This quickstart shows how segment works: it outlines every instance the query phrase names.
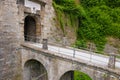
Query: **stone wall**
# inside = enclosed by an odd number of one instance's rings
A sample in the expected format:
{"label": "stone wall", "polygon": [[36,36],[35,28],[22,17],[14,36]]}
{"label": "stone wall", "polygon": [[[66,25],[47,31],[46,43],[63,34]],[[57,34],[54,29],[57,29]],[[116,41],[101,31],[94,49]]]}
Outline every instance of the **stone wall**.
{"label": "stone wall", "polygon": [[[43,27],[42,32],[43,36],[42,34],[43,38],[47,38],[48,40],[48,42],[52,43],[63,44],[64,40],[63,42],[64,38],[64,34],[57,20],[56,21],[57,17],[57,16],[53,6],[52,5],[52,0],[49,0],[49,3],[46,4],[44,18],[42,23]],[[75,42],[76,36],[76,34],[73,28],[68,26],[65,27],[65,28],[67,43],[66,41],[67,45],[70,45]]]}
{"label": "stone wall", "polygon": [[[21,77],[21,53],[19,52],[20,50],[20,43],[24,42],[24,20],[26,16],[24,13],[25,9],[22,3],[18,4],[20,2],[16,3],[18,2],[15,2],[20,0],[1,0],[0,3],[0,80],[22,80]],[[49,17],[50,16],[52,16],[52,11],[50,15],[49,12],[50,11],[51,11],[52,4],[52,0],[44,0],[42,1],[47,3],[45,9],[46,13],[45,13],[46,15],[45,16],[49,16],[48,17],[49,19],[45,20],[44,22],[44,16],[44,15],[39,15],[41,16],[40,20],[37,21],[42,21],[37,23],[37,25],[39,25],[40,28],[42,24],[44,26],[47,27],[51,27],[49,26],[45,26],[47,25],[51,25],[51,20],[48,20],[53,18]],[[44,28],[41,30],[44,34],[42,34],[39,36],[43,36],[49,32],[49,30],[45,31],[44,32]],[[48,23],[43,23],[46,21]],[[43,14],[44,14],[44,12],[42,13]]]}
{"label": "stone wall", "polygon": [[[56,14],[54,9],[52,5],[52,0],[40,0],[41,2],[45,2],[45,7],[40,7],[42,8],[40,12],[39,10],[37,14],[32,13],[30,9],[29,8],[25,9],[23,8],[25,8],[24,5],[20,5],[19,3],[19,21],[21,28],[20,26],[21,35],[20,33],[21,37],[21,41],[24,41],[24,36],[23,38],[24,34],[24,20],[27,15],[37,16],[38,19],[36,20],[37,24],[36,23],[37,27],[37,31],[40,30],[39,32],[42,32],[36,35],[42,39],[45,38],[49,39],[48,40],[48,42],[57,43],[62,44],[64,39],[64,35],[60,27],[60,25],[58,25],[58,21],[54,20],[56,19]],[[73,44],[76,38],[75,31],[73,29],[69,27],[65,27],[67,40],[66,40],[69,46],[72,42]]]}
{"label": "stone wall", "polygon": [[17,15],[18,11],[16,3],[16,0],[1,0],[0,3],[0,80],[20,80],[21,73],[20,70],[21,69],[20,66],[20,60],[19,45],[19,34],[20,36],[19,28],[18,19]]}
{"label": "stone wall", "polygon": [[[42,39],[44,38],[48,38],[49,42],[62,43],[63,38],[64,36],[61,30],[59,25],[56,25],[57,22],[54,20],[56,17],[55,11],[52,5],[52,0],[38,0],[45,2],[45,9],[43,6],[42,9],[44,11],[38,11],[38,13],[36,14],[32,14],[29,9],[26,10],[23,4],[25,2],[22,0],[1,0],[0,3],[0,80],[22,80],[21,77],[21,55],[20,50],[21,46],[20,45],[23,41],[24,43],[24,22],[25,18],[27,15],[31,15],[37,17],[37,24],[36,22],[37,28],[37,37],[41,37]],[[69,39],[73,39],[68,42],[73,42],[75,38],[68,36]],[[69,28],[68,30],[67,28],[69,34],[70,31],[72,33]],[[18,2],[21,1],[23,2]],[[44,5],[43,2],[42,4]]]}
{"label": "stone wall", "polygon": [[[88,75],[93,79],[91,80],[119,80],[120,76],[119,70],[115,69],[111,69],[107,67],[103,66],[105,67],[98,65],[98,66],[94,64],[89,63],[85,61],[83,61],[79,59],[75,59],[69,56],[64,55],[60,54],[59,54],[45,50],[41,49],[37,47],[32,46],[29,44],[23,44],[24,47],[23,47],[21,51],[22,57],[22,65],[23,71],[25,67],[24,66],[26,62],[32,59],[39,61],[44,66],[47,71],[48,76],[48,80],[60,80],[61,77],[64,76],[62,79],[63,80],[67,80],[68,78],[67,77],[71,74],[63,75],[67,72],[77,70],[84,73]],[[67,79],[65,79],[66,77]]]}

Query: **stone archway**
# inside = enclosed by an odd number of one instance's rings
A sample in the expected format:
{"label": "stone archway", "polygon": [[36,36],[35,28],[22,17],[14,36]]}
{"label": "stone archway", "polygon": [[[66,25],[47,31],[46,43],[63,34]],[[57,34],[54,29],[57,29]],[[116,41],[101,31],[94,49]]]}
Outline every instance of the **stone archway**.
{"label": "stone archway", "polygon": [[73,70],[66,72],[61,76],[59,80],[92,80],[88,75],[82,72],[76,70]]}
{"label": "stone archway", "polygon": [[31,16],[27,16],[24,21],[24,35],[25,41],[29,41],[36,42],[36,23],[35,19]]}
{"label": "stone archway", "polygon": [[61,76],[60,80],[74,80],[74,71],[69,71],[65,73]]}
{"label": "stone archway", "polygon": [[28,60],[25,64],[24,67],[23,76],[23,80],[48,80],[47,71],[43,65],[38,61],[33,59],[30,59],[32,60]]}

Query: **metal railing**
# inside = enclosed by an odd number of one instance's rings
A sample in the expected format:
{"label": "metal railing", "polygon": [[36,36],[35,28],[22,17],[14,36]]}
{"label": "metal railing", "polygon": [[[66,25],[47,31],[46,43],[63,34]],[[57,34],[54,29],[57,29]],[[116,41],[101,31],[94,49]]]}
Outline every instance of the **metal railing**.
{"label": "metal railing", "polygon": [[[105,66],[113,69],[116,68],[120,68],[120,59],[116,58],[116,54],[115,56],[114,54],[110,54],[109,56],[97,54],[93,52],[86,51],[82,50],[79,50],[75,48],[64,48],[60,47],[54,48],[56,47],[50,47],[52,46],[48,45],[48,50],[54,52],[61,54],[63,54],[67,56],[71,56],[71,57],[85,61],[89,63],[89,62],[94,64],[97,65]],[[120,56],[120,55],[117,55],[118,56]]]}
{"label": "metal railing", "polygon": [[[113,58],[111,58],[111,55],[107,56],[109,55],[94,54],[96,53],[92,50],[90,49],[92,48],[88,49],[83,49],[82,47],[83,50],[75,48],[69,47],[64,45],[64,47],[62,44],[62,46],[58,44],[49,42],[44,41],[46,42],[47,43],[43,43],[43,46],[47,44],[48,48],[48,50],[58,53],[70,56],[74,58],[76,58],[84,60],[88,62],[89,62],[102,65],[105,66],[109,66],[110,62],[113,62],[110,60],[113,59],[114,64],[112,66],[120,67],[120,61],[118,58],[117,60],[115,55],[114,59],[115,58],[115,62]],[[36,42],[39,41],[40,43],[43,42],[45,42],[40,40],[42,39],[32,36],[27,36],[26,39],[28,41]],[[46,40],[45,38],[44,40]],[[48,45],[49,44],[51,45]],[[57,46],[54,46],[55,45]]]}
{"label": "metal railing", "polygon": [[[71,47],[65,46],[62,47],[62,46],[57,47],[56,45],[57,48],[54,48],[49,46],[48,49],[49,50],[62,54],[72,56],[74,58],[76,58],[84,60],[88,62],[95,63],[93,64],[99,65],[106,66],[110,68],[120,68],[120,59],[116,58],[119,56],[120,58],[120,55],[112,54],[110,53],[109,55],[95,54],[97,53],[93,50],[89,49],[83,49],[82,47],[83,50]],[[57,45],[54,43],[53,43],[53,44]],[[50,44],[52,44],[51,42]]]}
{"label": "metal railing", "polygon": [[24,36],[25,40],[26,41],[39,43],[41,42],[41,38],[36,36],[26,35]]}
{"label": "metal railing", "polygon": [[60,47],[54,48],[53,48],[49,46],[48,49],[48,50],[53,51],[57,53],[63,54],[68,56],[72,56],[71,57],[80,59],[84,60],[88,62],[90,62],[97,63],[95,62],[100,63],[101,63],[106,66],[107,66],[109,58],[110,57],[105,56],[107,57],[105,59],[108,61],[101,60],[94,57],[103,58],[102,56],[93,55],[95,54],[91,52],[89,53],[90,52],[84,53],[80,52],[74,48],[73,49],[69,49],[68,51],[68,49],[64,49]]}

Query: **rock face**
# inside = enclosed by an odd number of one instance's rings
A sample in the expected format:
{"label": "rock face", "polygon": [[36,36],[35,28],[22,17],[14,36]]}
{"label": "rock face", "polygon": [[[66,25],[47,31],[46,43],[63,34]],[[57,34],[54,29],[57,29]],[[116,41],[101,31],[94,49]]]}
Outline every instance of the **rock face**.
{"label": "rock face", "polygon": [[47,38],[48,40],[48,42],[53,43],[58,43],[56,44],[60,43],[58,44],[64,44],[64,38],[65,36],[67,40],[66,41],[67,45],[71,45],[73,42],[74,44],[74,42],[76,38],[76,34],[74,30],[74,29],[69,26],[65,26],[66,37],[64,34],[60,26],[56,16],[57,16],[55,11],[52,5],[52,1],[50,0],[46,3],[48,4],[45,6],[45,10],[44,17],[42,21],[42,29],[43,27],[42,32],[42,36],[43,38]]}

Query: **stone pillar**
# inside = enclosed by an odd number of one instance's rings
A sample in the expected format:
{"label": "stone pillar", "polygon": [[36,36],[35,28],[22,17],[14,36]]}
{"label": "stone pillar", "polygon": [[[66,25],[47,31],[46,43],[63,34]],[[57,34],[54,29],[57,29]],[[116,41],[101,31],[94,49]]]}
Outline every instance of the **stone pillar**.
{"label": "stone pillar", "polygon": [[43,39],[43,44],[42,48],[47,50],[48,48],[48,40],[47,39]]}
{"label": "stone pillar", "polygon": [[45,10],[45,4],[42,4],[41,7],[41,14],[40,12],[41,15],[42,20],[44,18]]}
{"label": "stone pillar", "polygon": [[67,44],[67,37],[63,37],[63,46],[66,46]]}
{"label": "stone pillar", "polygon": [[114,70],[115,66],[116,56],[114,53],[111,53],[109,57],[108,67],[111,68],[113,68]]}

